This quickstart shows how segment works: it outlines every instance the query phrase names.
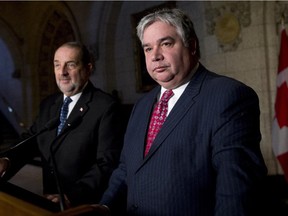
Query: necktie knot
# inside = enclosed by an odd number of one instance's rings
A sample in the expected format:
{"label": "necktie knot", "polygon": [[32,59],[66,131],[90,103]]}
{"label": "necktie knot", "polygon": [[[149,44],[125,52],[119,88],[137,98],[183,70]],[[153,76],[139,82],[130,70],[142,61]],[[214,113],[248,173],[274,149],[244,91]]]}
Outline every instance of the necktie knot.
{"label": "necktie knot", "polygon": [[173,91],[170,89],[168,90],[166,90],[163,94],[160,100],[160,101],[167,102],[168,102],[170,98],[174,95]]}
{"label": "necktie knot", "polygon": [[65,107],[66,103],[68,106],[72,101],[73,100],[69,97],[66,97],[63,104]]}

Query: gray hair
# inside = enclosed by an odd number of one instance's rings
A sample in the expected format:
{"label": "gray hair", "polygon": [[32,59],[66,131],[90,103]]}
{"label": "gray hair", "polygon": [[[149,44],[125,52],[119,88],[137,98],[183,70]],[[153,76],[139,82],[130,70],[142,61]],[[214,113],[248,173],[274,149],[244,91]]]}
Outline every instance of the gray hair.
{"label": "gray hair", "polygon": [[137,35],[141,42],[142,42],[143,38],[144,30],[149,26],[154,23],[154,22],[159,21],[163,22],[175,27],[177,32],[181,38],[183,42],[186,47],[191,47],[192,42],[195,41],[196,45],[196,56],[200,57],[199,41],[197,36],[195,32],[193,23],[189,17],[182,11],[181,10],[176,8],[172,9],[166,9],[166,8],[154,12],[147,15],[142,18],[138,24],[136,28],[137,32]]}

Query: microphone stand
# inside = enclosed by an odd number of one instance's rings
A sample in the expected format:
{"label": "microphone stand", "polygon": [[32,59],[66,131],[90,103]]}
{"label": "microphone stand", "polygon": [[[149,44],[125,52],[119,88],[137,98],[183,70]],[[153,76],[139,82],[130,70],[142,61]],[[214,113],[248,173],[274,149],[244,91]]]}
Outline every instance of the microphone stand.
{"label": "microphone stand", "polygon": [[54,176],[57,188],[58,194],[59,192],[60,204],[60,210],[63,211],[65,210],[65,204],[64,191],[63,193],[61,182],[59,178],[58,170],[54,155],[53,148],[53,144],[57,141],[59,136],[51,143],[50,150],[50,152],[52,164],[52,166],[54,170]]}
{"label": "microphone stand", "polygon": [[59,119],[57,118],[55,118],[47,122],[43,128],[38,132],[32,135],[25,139],[13,146],[2,152],[0,152],[0,155],[2,155],[8,152],[9,151],[14,149],[28,142],[44,132],[47,131],[54,129],[59,123]]}
{"label": "microphone stand", "polygon": [[57,165],[55,158],[54,152],[53,151],[53,147],[58,140],[65,134],[69,131],[74,128],[80,123],[82,119],[81,116],[79,116],[70,123],[67,123],[68,128],[64,128],[63,132],[58,135],[52,142],[50,146],[50,153],[52,164],[52,166],[54,170],[54,175],[56,183],[58,193],[59,193],[60,210],[63,211],[65,210],[65,199],[63,189],[59,175]]}

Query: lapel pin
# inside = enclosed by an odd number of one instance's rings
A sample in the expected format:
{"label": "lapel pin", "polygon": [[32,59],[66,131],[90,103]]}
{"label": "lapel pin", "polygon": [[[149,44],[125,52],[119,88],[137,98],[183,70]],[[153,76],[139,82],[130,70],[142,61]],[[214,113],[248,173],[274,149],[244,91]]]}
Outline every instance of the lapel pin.
{"label": "lapel pin", "polygon": [[80,112],[84,111],[83,110],[82,106],[80,109]]}

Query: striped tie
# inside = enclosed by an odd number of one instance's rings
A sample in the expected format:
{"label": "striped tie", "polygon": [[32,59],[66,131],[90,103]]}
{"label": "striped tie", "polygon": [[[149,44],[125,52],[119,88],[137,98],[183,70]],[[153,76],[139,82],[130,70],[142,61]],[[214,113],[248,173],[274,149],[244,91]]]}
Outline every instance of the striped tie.
{"label": "striped tie", "polygon": [[73,101],[72,100],[70,97],[66,97],[62,106],[60,116],[60,123],[58,127],[57,135],[60,134],[61,131],[66,121],[67,117],[69,104]]}

